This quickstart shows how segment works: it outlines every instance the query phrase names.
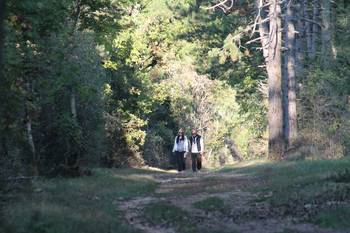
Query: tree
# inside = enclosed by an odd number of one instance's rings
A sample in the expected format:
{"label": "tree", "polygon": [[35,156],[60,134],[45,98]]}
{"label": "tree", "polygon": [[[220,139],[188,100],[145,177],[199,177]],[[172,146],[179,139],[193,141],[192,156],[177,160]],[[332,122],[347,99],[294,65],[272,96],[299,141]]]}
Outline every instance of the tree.
{"label": "tree", "polygon": [[294,7],[293,1],[289,1],[284,4],[285,11],[284,32],[284,46],[286,50],[284,54],[284,68],[283,78],[284,88],[283,92],[284,98],[284,136],[286,141],[287,147],[293,147],[294,144],[297,138],[297,121],[296,98],[296,52],[295,45],[296,41],[295,34],[294,16],[295,16],[293,7]]}
{"label": "tree", "polygon": [[[248,32],[252,27],[253,35],[257,26],[259,31],[262,48],[265,61],[268,80],[268,102],[269,102],[267,118],[268,118],[268,129],[269,133],[268,148],[268,157],[273,160],[280,160],[283,156],[284,148],[283,125],[282,85],[282,34],[281,11],[281,5],[280,1],[272,0],[268,0],[266,4],[264,0],[256,0],[255,4],[257,12],[257,16],[254,25],[248,26]],[[232,0],[226,0],[206,9],[221,9],[225,14],[233,7],[234,1]]]}
{"label": "tree", "polygon": [[[267,47],[268,52],[268,56],[266,59],[266,63],[268,76],[269,96],[268,95],[269,103],[268,115],[269,135],[269,151],[268,155],[270,159],[278,160],[282,158],[284,149],[283,130],[283,119],[282,96],[282,89],[281,85],[282,79],[282,65],[281,54],[282,40],[281,29],[282,31],[281,22],[281,8],[279,0],[270,0],[269,3],[269,39]],[[265,34],[260,36],[266,36]]]}
{"label": "tree", "polygon": [[333,56],[332,49],[334,46],[332,43],[332,34],[331,29],[332,31],[331,18],[331,1],[329,0],[321,0],[322,16],[322,25],[323,25],[321,33],[321,47],[322,59],[322,63],[324,67],[330,67]]}

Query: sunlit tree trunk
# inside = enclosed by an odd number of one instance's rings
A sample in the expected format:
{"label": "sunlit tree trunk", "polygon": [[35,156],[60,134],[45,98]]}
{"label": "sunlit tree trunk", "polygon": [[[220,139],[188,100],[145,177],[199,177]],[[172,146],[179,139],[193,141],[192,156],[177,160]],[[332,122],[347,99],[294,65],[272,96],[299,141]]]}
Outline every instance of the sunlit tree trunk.
{"label": "sunlit tree trunk", "polygon": [[303,16],[304,1],[301,1],[297,2],[296,7],[295,18],[297,23],[296,26],[296,32],[297,30],[295,46],[296,54],[296,76],[301,77],[303,76],[303,65],[305,49],[304,43],[303,43],[305,35],[304,20],[303,21],[304,14]]}
{"label": "sunlit tree trunk", "polygon": [[[258,26],[263,53],[265,60],[268,79],[268,125],[269,135],[268,158],[274,160],[278,160],[282,158],[284,149],[283,128],[283,118],[282,95],[282,69],[281,50],[282,46],[281,17],[280,19],[281,11],[280,2],[277,0],[269,0],[269,6],[264,5],[264,0],[256,0],[255,3],[258,14]],[[269,20],[266,20],[268,16]]]}
{"label": "sunlit tree trunk", "polygon": [[268,116],[269,140],[269,151],[268,158],[274,160],[278,160],[282,158],[284,149],[283,130],[283,120],[282,97],[281,83],[282,79],[281,48],[282,43],[281,28],[281,10],[280,1],[276,0],[270,0],[269,15],[270,15],[269,32],[268,58],[267,59],[268,87],[269,85],[268,99],[269,103]]}
{"label": "sunlit tree trunk", "polygon": [[284,134],[287,147],[293,146],[297,138],[297,122],[296,99],[296,84],[295,69],[296,65],[295,63],[296,59],[295,46],[295,28],[293,20],[294,14],[292,7],[292,3],[286,2],[285,5],[286,12],[285,15],[285,38],[284,38],[286,50],[284,59],[284,63],[285,71],[283,77],[283,85],[284,89],[283,93],[284,99],[283,103],[284,113]]}
{"label": "sunlit tree trunk", "polygon": [[268,22],[263,21],[266,17],[267,19],[267,13],[265,8],[263,8],[264,2],[263,0],[256,0],[255,4],[256,6],[256,11],[259,12],[260,12],[260,16],[258,18],[258,26],[260,38],[260,42],[262,46],[263,55],[265,60],[267,60],[268,56],[268,43],[269,27]]}

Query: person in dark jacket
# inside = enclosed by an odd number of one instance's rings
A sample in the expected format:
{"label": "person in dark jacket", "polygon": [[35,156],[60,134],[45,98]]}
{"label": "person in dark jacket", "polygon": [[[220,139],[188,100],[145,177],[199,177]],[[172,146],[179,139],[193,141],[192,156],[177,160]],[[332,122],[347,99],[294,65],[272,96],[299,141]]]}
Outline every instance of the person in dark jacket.
{"label": "person in dark jacket", "polygon": [[192,134],[189,140],[190,142],[190,147],[192,163],[192,168],[193,172],[197,172],[197,171],[201,170],[202,166],[202,159],[204,155],[204,146],[203,137],[197,133],[197,129],[192,129],[191,134]]}
{"label": "person in dark jacket", "polygon": [[178,169],[179,173],[180,172],[185,170],[185,163],[186,153],[189,152],[188,147],[188,140],[186,136],[184,134],[184,129],[180,128],[178,132],[178,134],[175,138],[173,149],[173,153],[175,153]]}

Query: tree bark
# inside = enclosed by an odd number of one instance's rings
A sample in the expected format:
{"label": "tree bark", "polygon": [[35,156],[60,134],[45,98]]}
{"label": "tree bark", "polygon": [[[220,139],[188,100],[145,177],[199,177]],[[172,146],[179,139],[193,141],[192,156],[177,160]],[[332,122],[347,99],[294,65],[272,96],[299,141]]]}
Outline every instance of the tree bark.
{"label": "tree bark", "polygon": [[285,5],[286,12],[285,17],[285,40],[284,38],[286,50],[284,60],[284,66],[285,68],[283,78],[283,98],[284,120],[284,136],[287,148],[291,147],[295,144],[297,137],[297,122],[296,99],[296,73],[295,68],[296,68],[295,35],[295,28],[293,20],[294,14],[292,7],[292,2],[286,2]]}
{"label": "tree bark", "polygon": [[25,124],[27,141],[29,146],[32,158],[32,171],[33,175],[38,175],[39,173],[38,162],[39,164],[39,159],[37,156],[32,129],[32,120],[31,111],[30,107],[31,103],[30,97],[32,92],[30,82],[28,79],[26,85],[27,93],[25,105]]}
{"label": "tree bark", "polygon": [[330,67],[332,58],[331,36],[331,5],[330,0],[323,0],[321,1],[322,15],[322,23],[323,25],[321,33],[321,48],[322,58],[321,56],[323,67]]}
{"label": "tree bark", "polygon": [[73,90],[72,89],[70,98],[71,112],[72,116],[74,120],[77,120],[77,114],[76,99],[75,91]]}
{"label": "tree bark", "polygon": [[[312,33],[311,28],[312,30],[312,24],[307,20],[305,20],[304,24],[305,28],[304,32],[305,31],[307,54],[306,54],[309,59],[312,49]],[[304,12],[303,14],[305,19],[310,19],[309,5],[307,0],[304,0],[303,6],[304,6],[303,10]]]}
{"label": "tree bark", "polygon": [[[256,0],[255,3],[258,20],[257,19],[263,54],[265,60],[268,79],[268,100],[269,104],[268,111],[268,125],[269,135],[268,158],[274,160],[278,160],[282,158],[284,149],[283,130],[283,119],[282,96],[282,67],[281,52],[282,44],[281,21],[280,14],[281,16],[281,8],[279,0],[269,0],[269,9],[267,11],[263,0]],[[269,17],[269,23],[263,20]]]}
{"label": "tree bark", "polygon": [[265,60],[266,61],[267,61],[268,55],[268,40],[269,30],[269,26],[267,22],[263,22],[264,19],[268,17],[267,14],[266,7],[263,8],[264,3],[263,0],[256,0],[255,4],[256,8],[256,12],[257,11],[259,15],[257,16],[258,18],[258,26],[260,38],[260,42],[262,46],[263,56]]}
{"label": "tree bark", "polygon": [[304,25],[304,21],[301,19],[304,17],[303,12],[304,5],[304,1],[302,1],[296,4],[296,13],[295,15],[297,23],[297,31],[295,47],[296,53],[296,76],[301,77],[303,76],[303,74],[304,66],[303,68],[304,54],[305,48],[303,43],[305,34],[304,29],[305,31]]}
{"label": "tree bark", "polygon": [[269,14],[270,14],[269,34],[269,38],[267,66],[269,93],[268,99],[269,103],[268,116],[269,138],[269,151],[268,158],[274,160],[279,160],[282,158],[284,149],[283,130],[283,117],[281,85],[282,78],[281,53],[282,42],[281,29],[281,8],[279,0],[270,0]]}
{"label": "tree bark", "polygon": [[[1,0],[0,7],[0,86],[3,87],[7,84],[6,83],[4,77],[4,71],[3,67],[4,63],[3,55],[4,39],[4,27],[3,23],[5,16],[5,0]],[[3,158],[7,157],[8,153],[7,144],[7,137],[4,132],[1,132],[2,136],[0,148],[0,160]],[[1,108],[0,111],[1,117],[4,117],[5,111]],[[5,101],[6,97],[1,96],[1,101]]]}
{"label": "tree bark", "polygon": [[[319,30],[319,26],[315,23],[313,23],[312,32],[312,41],[310,54],[310,58],[313,59],[316,57],[317,45],[317,39]],[[314,22],[318,22],[319,10],[319,4],[318,0],[313,0],[313,15],[312,19]]]}
{"label": "tree bark", "polygon": [[242,161],[242,156],[237,147],[235,143],[232,139],[228,138],[227,138],[224,140],[226,145],[227,145],[230,151],[231,155],[233,159],[238,161]]}

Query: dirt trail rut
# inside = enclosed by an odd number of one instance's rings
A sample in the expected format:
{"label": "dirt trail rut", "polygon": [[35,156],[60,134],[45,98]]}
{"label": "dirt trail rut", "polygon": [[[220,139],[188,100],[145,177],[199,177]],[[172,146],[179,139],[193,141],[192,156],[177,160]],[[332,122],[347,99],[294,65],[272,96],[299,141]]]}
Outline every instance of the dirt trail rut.
{"label": "dirt trail rut", "polygon": [[[189,213],[188,223],[197,226],[189,232],[203,232],[207,233],[214,232],[226,233],[230,232],[235,233],[345,233],[341,231],[329,230],[321,229],[315,225],[303,223],[292,217],[282,217],[273,213],[268,203],[261,202],[257,202],[257,194],[244,191],[247,187],[253,187],[257,185],[261,182],[257,177],[245,176],[232,173],[222,174],[208,172],[204,172],[194,175],[190,172],[175,174],[163,174],[149,175],[160,184],[154,195],[148,197],[120,200],[119,205],[120,210],[124,213],[125,221],[134,227],[147,233],[168,233],[183,232],[176,224],[166,223],[153,224],[144,217],[143,210],[145,206],[152,203],[165,202],[178,207]],[[217,211],[208,211],[194,207],[194,203],[204,200],[211,197],[220,198],[225,202],[225,209],[229,210],[224,213]]]}

